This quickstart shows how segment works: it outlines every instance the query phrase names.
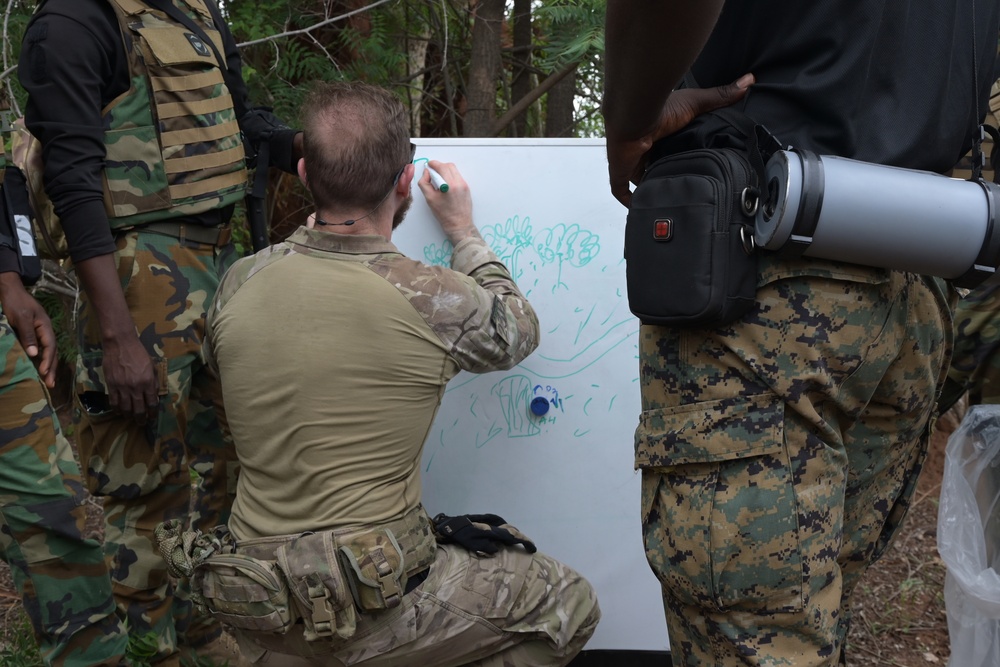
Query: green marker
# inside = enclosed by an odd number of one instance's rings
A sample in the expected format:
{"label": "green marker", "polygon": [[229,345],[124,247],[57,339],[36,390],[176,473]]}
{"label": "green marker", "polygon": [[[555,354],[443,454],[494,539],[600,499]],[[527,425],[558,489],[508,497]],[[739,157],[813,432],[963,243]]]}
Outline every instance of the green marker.
{"label": "green marker", "polygon": [[430,174],[430,179],[433,187],[443,193],[445,193],[449,190],[449,186],[440,174],[428,166],[426,168]]}

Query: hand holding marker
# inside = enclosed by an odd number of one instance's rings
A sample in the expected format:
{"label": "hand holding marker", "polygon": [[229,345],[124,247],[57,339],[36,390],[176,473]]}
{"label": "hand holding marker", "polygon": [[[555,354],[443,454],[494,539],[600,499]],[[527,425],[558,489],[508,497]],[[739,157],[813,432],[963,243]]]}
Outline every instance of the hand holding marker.
{"label": "hand holding marker", "polygon": [[447,183],[440,174],[429,166],[424,167],[428,170],[433,187],[443,193],[448,192],[449,187]]}
{"label": "hand holding marker", "polygon": [[449,185],[439,173],[429,166],[429,159],[424,157],[413,160],[414,164],[421,162],[425,162],[425,168],[429,175],[431,184],[434,189],[443,193],[447,193],[449,189]]}

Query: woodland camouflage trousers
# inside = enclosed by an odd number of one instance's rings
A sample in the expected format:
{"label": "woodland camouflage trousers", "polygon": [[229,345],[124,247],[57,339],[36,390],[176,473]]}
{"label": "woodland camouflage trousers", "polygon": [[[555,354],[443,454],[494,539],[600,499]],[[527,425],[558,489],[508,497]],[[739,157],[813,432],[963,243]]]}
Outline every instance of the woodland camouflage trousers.
{"label": "woodland camouflage trousers", "polygon": [[832,665],[840,661],[849,624],[851,594],[865,570],[885,552],[908,507],[927,448],[935,403],[953,345],[948,290],[942,282],[902,273],[813,260],[791,261],[763,258],[755,307],[737,323],[717,330],[681,330],[652,326],[641,327],[640,353],[643,412],[636,436],[637,466],[642,468],[642,525],[648,561],[661,582],[674,666],[794,665],[798,667]]}
{"label": "woodland camouflage trousers", "polygon": [[945,391],[941,399],[942,411],[950,408],[965,392],[970,391],[970,404],[1000,404],[1000,285],[980,285],[958,302],[954,318],[956,335],[954,354]]}
{"label": "woodland camouflage trousers", "polygon": [[[131,633],[142,636],[155,632],[159,646],[153,662],[177,663],[177,644],[198,648],[219,636],[222,627],[204,617],[196,618],[184,589],[173,585],[152,538],[156,526],[163,521],[176,518],[204,531],[227,521],[235,490],[236,454],[226,425],[219,422],[222,399],[220,383],[204,364],[201,352],[205,314],[221,277],[235,258],[232,244],[218,248],[155,233],[134,231],[118,235],[115,257],[123,291],[140,339],[154,363],[159,383],[159,416],[142,426],[109,410],[101,369],[102,355],[98,326],[88,300],[82,294],[78,327],[80,351],[77,367],[77,409],[79,450],[91,493],[105,499],[106,543],[116,601],[127,618]],[[195,472],[196,490],[192,497],[192,468]]]}
{"label": "woodland camouflage trousers", "polygon": [[0,313],[0,546],[20,592],[45,664],[77,667],[120,664],[127,642],[124,626],[116,615],[109,576],[100,542],[86,537],[85,492],[79,468],[69,443],[63,436],[47,392],[5,317]]}

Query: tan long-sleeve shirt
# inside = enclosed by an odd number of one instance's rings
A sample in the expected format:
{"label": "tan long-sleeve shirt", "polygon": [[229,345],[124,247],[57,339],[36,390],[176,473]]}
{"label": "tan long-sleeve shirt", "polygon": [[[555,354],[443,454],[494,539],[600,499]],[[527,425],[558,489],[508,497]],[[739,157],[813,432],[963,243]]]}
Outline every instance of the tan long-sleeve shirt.
{"label": "tan long-sleeve shirt", "polygon": [[428,266],[406,257],[382,237],[342,235],[300,228],[285,242],[238,262],[225,276],[208,316],[205,355],[221,376],[226,411],[242,469],[229,528],[241,539],[387,521],[418,505],[421,495],[419,465],[422,449],[447,382],[462,369],[478,373],[513,367],[535,349],[540,338],[537,317],[506,269],[477,233],[455,246],[451,268]]}

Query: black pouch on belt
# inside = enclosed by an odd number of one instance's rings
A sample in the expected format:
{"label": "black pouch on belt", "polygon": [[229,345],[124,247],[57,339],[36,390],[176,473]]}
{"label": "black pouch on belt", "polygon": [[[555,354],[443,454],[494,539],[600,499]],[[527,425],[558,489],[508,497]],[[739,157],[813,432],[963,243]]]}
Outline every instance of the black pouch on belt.
{"label": "black pouch on belt", "polygon": [[653,148],[669,146],[648,166],[632,197],[625,233],[626,280],[630,309],[643,323],[685,327],[719,327],[739,319],[754,305],[757,279],[757,250],[752,239],[766,160],[780,145],[766,130],[744,114],[733,109],[722,109],[700,118],[701,126],[714,128],[707,135],[688,140],[668,138]]}
{"label": "black pouch on belt", "polygon": [[758,198],[753,172],[745,152],[729,148],[693,150],[660,158],[648,168],[633,195],[625,232],[626,281],[630,309],[643,323],[695,327],[708,327],[724,325],[741,317],[754,303],[757,274],[757,257],[753,243],[753,224]]}

